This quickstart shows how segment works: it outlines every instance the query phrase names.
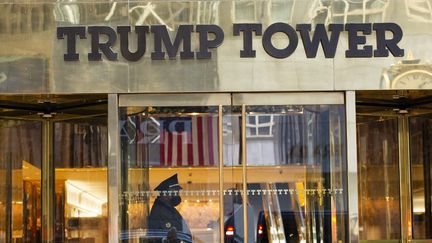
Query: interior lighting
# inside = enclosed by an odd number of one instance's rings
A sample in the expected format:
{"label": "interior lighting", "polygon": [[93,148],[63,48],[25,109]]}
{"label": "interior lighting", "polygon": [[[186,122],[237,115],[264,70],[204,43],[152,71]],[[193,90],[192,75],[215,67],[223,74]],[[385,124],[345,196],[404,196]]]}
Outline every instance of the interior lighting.
{"label": "interior lighting", "polygon": [[226,231],[226,235],[229,236],[233,236],[234,234],[234,227],[232,226],[228,226]]}

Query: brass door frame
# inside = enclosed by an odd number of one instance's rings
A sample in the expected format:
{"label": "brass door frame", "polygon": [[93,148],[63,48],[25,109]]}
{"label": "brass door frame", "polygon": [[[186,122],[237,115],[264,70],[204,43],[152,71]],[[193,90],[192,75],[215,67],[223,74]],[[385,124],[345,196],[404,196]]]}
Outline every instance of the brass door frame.
{"label": "brass door frame", "polygon": [[[412,202],[413,196],[411,190],[412,183],[411,182],[411,175],[410,140],[409,118],[418,116],[420,114],[401,114],[396,112],[393,114],[386,113],[380,114],[375,112],[372,116],[380,116],[397,118],[398,130],[398,155],[399,177],[400,209],[400,228],[401,236],[399,240],[360,240],[360,242],[416,242],[420,243],[425,242],[432,242],[432,239],[413,239],[412,216],[413,207]],[[361,115],[369,115],[367,114],[358,114]]]}
{"label": "brass door frame", "polygon": [[[409,114],[384,114],[381,116],[392,117],[397,118],[398,132],[398,163],[399,173],[400,213],[400,230],[401,234],[399,240],[361,240],[358,242],[413,242],[412,231],[412,207],[411,182],[410,175],[411,177],[410,163],[409,140]],[[374,116],[378,116],[380,114],[374,114]],[[416,242],[420,241],[415,239],[415,243]],[[368,114],[360,114],[365,116]],[[420,240],[422,242],[426,242],[424,240]]]}
{"label": "brass door frame", "polygon": [[55,238],[54,234],[55,230],[54,220],[55,196],[54,177],[55,175],[53,155],[54,126],[54,122],[50,120],[42,120],[42,169],[41,174],[42,186],[41,190],[42,194],[42,215],[41,213],[42,221],[42,242],[54,242]]}
{"label": "brass door frame", "polygon": [[[118,123],[119,119],[119,108],[126,107],[161,106],[169,106],[173,107],[186,106],[218,106],[218,127],[222,129],[223,120],[223,106],[231,106],[231,93],[201,93],[187,94],[183,93],[181,94],[135,94],[109,95],[109,112],[109,138],[113,137],[113,143],[109,149],[110,153],[109,160],[109,175],[114,175],[113,178],[109,178],[110,186],[109,192],[114,196],[109,196],[109,200],[116,200],[110,210],[113,210],[111,219],[118,224],[112,223],[114,230],[109,235],[109,243],[119,242],[119,210],[120,180],[120,154],[120,150],[119,127]],[[223,151],[222,147],[223,139],[223,130],[218,128],[218,142],[219,184],[219,190],[223,192]],[[219,233],[220,241],[224,242],[224,221],[223,194],[219,193]],[[245,224],[247,230],[247,224]]]}
{"label": "brass door frame", "polygon": [[412,208],[411,201],[412,197],[411,193],[410,164],[409,134],[409,117],[406,115],[398,115],[398,135],[399,157],[399,167],[400,185],[400,189],[401,229],[401,236],[402,242],[408,242],[412,240]]}
{"label": "brass door frame", "polygon": [[359,215],[358,198],[358,177],[357,154],[357,145],[356,118],[356,97],[354,91],[346,91],[345,94],[346,116],[346,135],[347,139],[346,143],[347,149],[347,175],[348,199],[349,221],[349,242],[359,242],[359,223],[358,219]]}
{"label": "brass door frame", "polygon": [[[114,201],[110,201],[110,220],[115,229],[111,228],[109,243],[118,242],[119,230],[119,208],[118,206],[120,178],[118,174],[120,170],[120,148],[118,131],[119,127],[118,123],[119,119],[118,109],[124,107],[161,106],[218,106],[219,122],[221,128],[223,115],[222,110],[222,106],[241,106],[242,110],[241,114],[242,118],[242,132],[241,143],[243,148],[241,157],[242,167],[243,199],[243,212],[244,222],[247,222],[248,218],[247,205],[247,180],[246,121],[246,105],[308,105],[345,104],[346,117],[347,160],[350,176],[347,177],[348,191],[349,229],[348,236],[351,242],[358,242],[358,207],[356,145],[355,91],[349,91],[347,92],[287,92],[279,93],[275,92],[271,93],[197,93],[187,94],[183,93],[157,94],[118,94],[109,95],[108,100],[109,108],[108,112],[109,120],[108,124],[110,141],[109,156],[109,193],[110,191],[109,199]],[[223,219],[223,194],[219,193],[220,207],[220,241],[224,242]],[[219,149],[219,174],[220,190],[223,190],[223,150]],[[243,223],[244,241],[248,242],[248,224]],[[222,148],[222,129],[219,129],[218,139],[220,148]]]}
{"label": "brass door frame", "polygon": [[[54,147],[54,123],[58,122],[83,118],[88,118],[100,116],[100,114],[80,115],[77,117],[70,117],[40,116],[39,114],[32,117],[8,116],[2,116],[0,119],[22,121],[26,121],[41,122],[41,175],[40,179],[41,183],[41,210],[40,208],[41,216],[41,240],[44,242],[55,242],[55,183]],[[6,231],[6,242],[12,242],[12,234],[10,231],[12,226],[8,223]],[[117,103],[115,103],[115,107],[112,106],[108,113],[109,115],[113,111],[117,110]],[[20,95],[20,99],[16,99],[19,101],[25,100]],[[116,95],[108,95],[111,97],[118,96]],[[32,110],[29,107],[27,111]]]}
{"label": "brass door frame", "polygon": [[109,94],[108,97],[108,203],[109,207],[108,218],[108,239],[109,243],[115,243],[119,242],[119,219],[120,206],[119,204],[120,194],[120,190],[119,188],[121,175],[120,170],[120,140],[118,130],[119,132],[119,123],[118,94]]}

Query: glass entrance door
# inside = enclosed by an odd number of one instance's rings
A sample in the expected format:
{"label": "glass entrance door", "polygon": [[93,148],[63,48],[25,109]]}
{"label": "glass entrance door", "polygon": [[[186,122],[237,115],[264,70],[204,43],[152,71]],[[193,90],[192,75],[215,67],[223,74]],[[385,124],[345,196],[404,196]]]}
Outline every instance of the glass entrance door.
{"label": "glass entrance door", "polygon": [[27,95],[29,96],[16,96],[0,97],[0,155],[0,242],[108,242],[107,144],[107,101],[105,95],[94,95],[90,98],[77,95],[61,96]]}
{"label": "glass entrance door", "polygon": [[157,242],[165,238],[178,239],[188,242],[342,242],[348,240],[347,215],[345,109],[343,93],[289,94],[274,94],[221,94],[123,95],[119,97],[120,113],[121,181],[120,213],[121,229],[120,239],[129,242]]}
{"label": "glass entrance door", "polygon": [[221,126],[223,106],[230,106],[230,96],[226,94],[212,95],[190,94],[188,95],[146,95],[120,96],[120,123],[121,167],[121,200],[120,204],[121,226],[121,240],[132,242],[159,242],[164,238],[180,239],[185,242],[220,242],[219,226],[221,221],[220,213],[221,203],[220,185],[221,147]]}
{"label": "glass entrance door", "polygon": [[10,119],[0,119],[0,136],[2,140],[0,147],[0,242],[41,242],[41,181],[41,146],[42,126],[41,122],[24,120]]}
{"label": "glass entrance door", "polygon": [[432,143],[431,139],[432,131],[432,114],[426,114],[424,115],[416,116],[409,118],[410,141],[411,178],[412,210],[412,215],[413,239],[432,239],[432,170],[431,165]]}
{"label": "glass entrance door", "polygon": [[430,156],[432,148],[430,141],[430,137],[432,129],[432,97],[429,92],[411,91],[393,91],[391,92],[366,92],[358,94],[357,103],[357,132],[359,187],[359,207],[360,241],[383,240],[397,242],[403,241],[422,242],[432,240],[431,224],[432,220],[431,187],[431,179]]}
{"label": "glass entrance door", "polygon": [[347,205],[346,174],[345,111],[343,94],[334,93],[309,95],[299,94],[274,94],[270,96],[261,94],[237,94],[233,96],[234,105],[243,104],[243,129],[245,136],[246,191],[247,201],[245,205],[249,211],[247,221],[253,223],[248,229],[249,242],[330,242],[347,241]]}

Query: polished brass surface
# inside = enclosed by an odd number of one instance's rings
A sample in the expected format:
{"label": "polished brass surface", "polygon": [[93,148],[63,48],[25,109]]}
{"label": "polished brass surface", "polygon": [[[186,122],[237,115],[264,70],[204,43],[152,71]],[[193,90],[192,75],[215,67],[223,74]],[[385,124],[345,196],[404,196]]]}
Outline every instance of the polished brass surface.
{"label": "polished brass surface", "polygon": [[368,117],[373,116],[380,120],[393,119],[397,119],[398,123],[398,142],[399,172],[400,210],[401,234],[401,242],[431,242],[431,239],[413,239],[413,207],[414,195],[412,192],[412,182],[411,175],[422,175],[416,167],[412,165],[411,156],[411,146],[421,146],[416,143],[412,144],[410,140],[410,128],[409,130],[410,119],[414,117],[429,117],[432,112],[432,92],[429,90],[401,90],[399,91],[368,91],[356,92],[357,108],[357,114],[361,116],[356,120],[359,123],[367,122],[367,119],[363,119],[362,116]]}
{"label": "polished brass surface", "polygon": [[[119,241],[119,218],[120,186],[120,180],[121,176],[120,171],[120,146],[119,137],[116,132],[108,132],[109,139],[108,148],[108,197],[109,207],[108,218],[109,216],[108,225],[108,237],[109,243],[115,243]],[[118,96],[115,94],[108,94],[108,131],[119,131],[119,127]]]}
{"label": "polished brass surface", "polygon": [[[59,213],[56,209],[55,184],[54,177],[60,180],[65,180],[68,178],[63,178],[62,169],[55,177],[54,164],[60,162],[54,159],[55,122],[67,120],[71,122],[85,122],[99,124],[106,124],[107,104],[107,100],[106,95],[99,95],[95,94],[94,96],[72,95],[4,95],[0,96],[0,118],[5,119],[21,120],[40,121],[42,125],[42,137],[41,141],[32,141],[32,142],[41,144],[41,150],[34,152],[42,154],[41,168],[39,171],[34,168],[28,169],[31,167],[29,163],[25,166],[21,176],[25,176],[26,180],[36,181],[36,178],[42,178],[41,189],[41,220],[37,222],[41,229],[42,236],[35,233],[33,236],[36,241],[40,236],[43,242],[56,242],[56,224],[59,219]],[[60,153],[65,153],[67,152],[56,150]],[[78,134],[81,138],[85,134]],[[116,102],[114,108],[118,107]],[[82,119],[90,117],[92,119]]]}
{"label": "polished brass surface", "polygon": [[53,122],[49,120],[44,120],[42,127],[42,238],[43,242],[54,242],[54,238],[55,226],[54,222],[55,204],[54,180],[54,172],[53,149]]}
{"label": "polished brass surface", "polygon": [[[5,0],[0,3],[0,86],[0,93],[99,93],[180,92],[316,91],[353,90],[383,90],[395,88],[394,81],[405,71],[416,72],[419,68],[430,67],[432,45],[428,44],[432,33],[431,7],[424,1],[403,0],[363,1],[338,1],[292,0],[280,1],[250,0],[238,2],[234,0],[214,1],[161,1],[124,0],[120,1],[92,0],[62,1]],[[217,24],[225,31],[225,38],[221,46],[214,50],[211,60],[173,60],[155,61],[149,60],[153,44],[149,39],[145,56],[138,62],[128,62],[121,57],[116,61],[109,61],[91,62],[86,59],[91,47],[90,37],[77,41],[77,50],[80,55],[80,62],[64,62],[63,57],[66,50],[66,40],[56,38],[56,26],[78,26],[105,25],[114,28],[120,25],[146,25],[161,24],[175,30],[180,24]],[[320,46],[315,58],[306,58],[303,45],[299,43],[293,55],[284,59],[271,58],[263,49],[260,36],[253,38],[253,47],[256,51],[256,58],[241,58],[240,54],[243,44],[243,36],[232,36],[232,23],[262,23],[264,31],[271,23],[282,22],[294,25],[300,23],[342,23],[363,23],[394,22],[401,26],[404,35],[400,45],[405,51],[405,58],[392,57],[352,59],[344,57],[348,45],[348,36],[346,32],[341,33],[334,59],[325,58]],[[427,75],[419,77],[410,75],[415,82],[396,87],[400,89],[428,89]],[[404,67],[403,59],[418,59],[421,65]],[[287,38],[275,36],[274,41],[277,46],[286,46]],[[366,42],[375,48],[375,35],[369,35]],[[199,48],[197,38],[192,38],[193,52]],[[112,49],[119,53],[118,40]],[[135,46],[136,39],[131,36],[131,45]],[[426,84],[416,82],[426,78]]]}
{"label": "polished brass surface", "polygon": [[[219,151],[218,149],[219,176],[219,191],[223,191],[224,180],[224,173],[223,166],[224,168],[223,153],[223,141],[223,106],[219,104],[218,111],[218,145]],[[219,205],[219,219],[220,217],[219,224],[219,229],[224,229],[224,221],[225,223],[224,214],[224,204],[223,202],[224,198],[222,193],[220,193],[219,196],[219,202],[221,202]],[[224,235],[225,235],[223,230],[219,230],[220,234],[219,236],[220,238],[220,242],[224,243]]]}
{"label": "polished brass surface", "polygon": [[[242,103],[241,108],[241,149],[241,154],[242,176],[242,181],[243,199],[242,204],[243,202],[243,222],[248,222],[248,212],[247,208],[248,208],[247,182],[247,159],[246,154],[247,156],[246,145],[246,105]],[[244,242],[248,242],[248,223],[244,223],[243,233],[244,237]]]}
{"label": "polished brass surface", "polygon": [[349,221],[349,242],[358,242],[359,238],[358,215],[359,217],[358,198],[359,197],[358,184],[357,154],[356,119],[356,111],[355,102],[356,96],[355,92],[351,91],[347,91],[345,94],[346,110],[346,122],[347,150],[347,170],[348,199]]}
{"label": "polished brass surface", "polygon": [[250,105],[279,105],[283,104],[294,105],[313,105],[318,104],[322,105],[329,104],[344,104],[344,97],[343,93],[339,92],[312,92],[308,93],[255,93],[233,93],[233,105],[239,105],[243,104]]}
{"label": "polished brass surface", "polygon": [[409,133],[408,116],[400,116],[398,119],[398,129],[399,151],[399,163],[400,185],[400,193],[401,215],[401,237],[403,242],[408,242],[412,240],[412,218],[411,195],[410,163],[409,138]]}
{"label": "polished brass surface", "polygon": [[174,104],[177,106],[204,106],[227,105],[231,105],[231,95],[224,93],[213,93],[187,94],[182,93],[178,94],[125,94],[119,96],[119,107],[133,107],[156,106],[171,106]]}

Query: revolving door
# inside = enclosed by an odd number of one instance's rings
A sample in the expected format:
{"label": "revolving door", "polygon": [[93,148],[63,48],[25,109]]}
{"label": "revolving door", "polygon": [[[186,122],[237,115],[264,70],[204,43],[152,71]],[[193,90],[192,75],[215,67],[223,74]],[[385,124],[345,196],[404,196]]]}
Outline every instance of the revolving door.
{"label": "revolving door", "polygon": [[187,242],[347,242],[349,231],[348,226],[345,93],[273,93],[269,94],[235,93],[217,94],[161,94],[119,95],[120,164],[119,175],[120,240],[126,242],[158,242],[171,236]]}
{"label": "revolving door", "polygon": [[0,242],[95,242],[108,242],[107,149],[107,100],[106,95],[23,95],[17,96],[0,96],[0,136],[2,140],[0,147]]}
{"label": "revolving door", "polygon": [[401,241],[424,242],[432,239],[431,168],[431,147],[432,117],[431,94],[423,91],[392,92],[359,92],[357,96],[357,136],[358,158],[359,196],[359,239],[366,241]]}

